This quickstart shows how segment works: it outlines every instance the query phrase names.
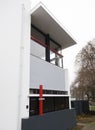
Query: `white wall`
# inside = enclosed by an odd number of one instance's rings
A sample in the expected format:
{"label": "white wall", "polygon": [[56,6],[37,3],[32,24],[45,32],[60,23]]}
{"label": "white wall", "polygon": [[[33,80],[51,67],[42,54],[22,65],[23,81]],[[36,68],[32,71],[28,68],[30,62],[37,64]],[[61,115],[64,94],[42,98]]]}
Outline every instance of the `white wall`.
{"label": "white wall", "polygon": [[[29,83],[29,71],[26,70],[29,70],[29,36],[30,38],[29,29],[29,16],[27,13],[27,18],[25,14],[23,18],[23,6],[25,6],[26,13],[27,11],[28,13],[29,5],[29,1],[27,0],[1,0],[0,3],[0,130],[20,130],[20,124],[18,125],[19,121],[18,118],[18,114],[20,120],[21,117],[28,116],[26,110],[25,106],[27,103],[27,98],[26,94],[24,97],[21,93],[20,95],[20,91],[22,91],[22,88],[26,88],[24,90],[28,91]],[[24,25],[22,26],[22,19],[26,18],[26,21],[23,23]],[[26,112],[25,113],[25,115],[21,113],[19,116],[20,111]],[[23,34],[22,35],[23,29],[27,31]],[[26,28],[22,28],[25,24],[26,23]],[[24,35],[26,39],[24,42]],[[22,102],[21,107],[20,104],[21,100]],[[23,92],[24,94],[25,92],[25,91]],[[21,89],[19,88],[22,87]],[[23,111],[22,109],[23,107]]]}
{"label": "white wall", "polygon": [[65,85],[66,83],[65,78],[66,80],[65,76],[66,74],[65,70],[54,65],[47,62],[36,57],[31,55],[31,59],[30,61],[31,65],[30,70],[30,87],[33,88],[39,88],[39,85],[42,84],[44,88],[44,89],[53,90],[60,90],[64,91],[68,89],[64,88],[66,87]]}

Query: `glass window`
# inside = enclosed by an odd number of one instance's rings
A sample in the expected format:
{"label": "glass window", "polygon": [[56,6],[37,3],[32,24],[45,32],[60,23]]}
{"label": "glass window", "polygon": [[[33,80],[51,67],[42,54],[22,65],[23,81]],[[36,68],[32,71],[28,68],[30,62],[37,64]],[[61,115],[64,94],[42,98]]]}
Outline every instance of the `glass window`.
{"label": "glass window", "polygon": [[38,115],[39,113],[39,102],[37,97],[30,97],[30,101],[29,105],[30,103],[29,108],[29,114],[30,116],[34,115]]}
{"label": "glass window", "polygon": [[[69,93],[66,91],[53,90],[45,90],[44,88],[43,93],[44,94],[58,94],[56,95],[60,94],[58,95],[64,94],[65,95]],[[30,89],[30,94],[39,94],[39,89]]]}
{"label": "glass window", "polygon": [[44,103],[43,107],[44,105],[44,113],[54,111],[54,100],[51,96],[51,98],[49,97],[45,97]]}
{"label": "glass window", "polygon": [[[44,113],[55,111],[66,109],[70,108],[69,107],[69,98],[67,97],[45,97],[44,96],[45,100],[43,100],[43,109]],[[29,114],[30,116],[34,115],[38,115],[39,113],[39,98],[37,97],[30,97],[30,107],[29,107],[30,109]]]}

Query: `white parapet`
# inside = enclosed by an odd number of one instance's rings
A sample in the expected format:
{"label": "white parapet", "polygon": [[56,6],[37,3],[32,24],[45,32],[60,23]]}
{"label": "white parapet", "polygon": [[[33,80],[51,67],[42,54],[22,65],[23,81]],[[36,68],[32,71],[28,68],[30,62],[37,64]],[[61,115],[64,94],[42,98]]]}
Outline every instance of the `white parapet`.
{"label": "white parapet", "polygon": [[32,55],[31,54],[30,66],[31,64],[30,69],[30,88],[34,88],[38,89],[41,84],[44,86],[44,89],[51,90],[55,90],[66,91],[68,90],[66,82],[67,79],[65,70],[59,67],[47,62]]}

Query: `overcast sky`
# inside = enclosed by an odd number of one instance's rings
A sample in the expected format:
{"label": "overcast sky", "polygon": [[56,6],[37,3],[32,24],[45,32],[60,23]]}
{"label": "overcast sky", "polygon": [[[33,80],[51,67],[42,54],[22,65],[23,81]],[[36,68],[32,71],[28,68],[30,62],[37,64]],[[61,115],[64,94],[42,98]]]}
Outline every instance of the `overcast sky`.
{"label": "overcast sky", "polygon": [[81,48],[87,44],[87,42],[95,38],[95,0],[31,0],[31,7],[34,7],[37,3],[41,1],[51,12],[62,24],[69,32],[74,38],[76,40],[77,44],[64,50],[63,52],[64,58],[64,67],[69,69],[69,74],[70,84],[71,84],[75,77],[75,71],[76,71],[74,63],[76,54],[78,53]]}

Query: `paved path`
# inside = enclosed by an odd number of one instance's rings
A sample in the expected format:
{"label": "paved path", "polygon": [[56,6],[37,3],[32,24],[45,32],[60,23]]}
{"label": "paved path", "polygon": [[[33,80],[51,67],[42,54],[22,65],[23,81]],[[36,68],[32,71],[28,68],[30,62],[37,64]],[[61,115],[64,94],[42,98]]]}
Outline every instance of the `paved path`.
{"label": "paved path", "polygon": [[95,130],[95,122],[92,122],[94,123],[89,123],[91,124],[87,125],[83,128],[81,129],[84,130]]}

